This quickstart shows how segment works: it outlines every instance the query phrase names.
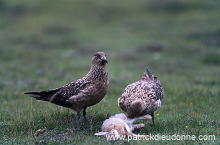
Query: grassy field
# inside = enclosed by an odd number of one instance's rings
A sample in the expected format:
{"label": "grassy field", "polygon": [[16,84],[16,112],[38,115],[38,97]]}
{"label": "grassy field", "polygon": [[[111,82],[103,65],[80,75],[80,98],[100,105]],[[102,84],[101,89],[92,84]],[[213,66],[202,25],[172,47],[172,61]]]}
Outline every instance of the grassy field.
{"label": "grassy field", "polygon": [[[82,0],[67,0],[63,1],[53,0],[39,0],[35,1],[23,0],[0,0],[0,106],[0,144],[122,144],[220,144],[220,43],[220,0],[209,1],[205,0],[175,0],[131,1],[119,0],[121,1],[101,0],[90,1]],[[162,106],[156,113],[156,125],[152,126],[150,121],[144,121],[146,128],[133,131],[137,134],[170,135],[178,134],[183,135],[195,135],[198,139],[199,135],[215,135],[215,140],[161,141],[118,141],[110,142],[104,137],[98,137],[93,134],[99,131],[104,120],[114,114],[122,112],[117,105],[117,100],[127,85],[139,79],[147,66],[159,78],[164,88],[165,96]],[[46,102],[37,101],[27,96],[23,92],[51,89],[61,86],[83,76],[88,72],[91,62],[91,56],[97,51],[103,51],[107,53],[110,85],[108,93],[100,103],[87,109],[90,129],[83,127],[80,132],[76,130],[75,112]],[[37,130],[44,127],[48,128],[45,132],[37,137],[33,135]]]}

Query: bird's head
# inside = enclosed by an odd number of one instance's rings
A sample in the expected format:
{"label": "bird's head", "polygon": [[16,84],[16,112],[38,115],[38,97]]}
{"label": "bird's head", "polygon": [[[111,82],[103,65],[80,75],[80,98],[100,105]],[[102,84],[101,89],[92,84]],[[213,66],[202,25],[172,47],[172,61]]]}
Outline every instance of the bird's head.
{"label": "bird's head", "polygon": [[106,57],[106,54],[103,52],[96,52],[93,57],[92,60],[92,64],[94,64],[103,66],[107,65],[105,64],[108,63],[108,61]]}

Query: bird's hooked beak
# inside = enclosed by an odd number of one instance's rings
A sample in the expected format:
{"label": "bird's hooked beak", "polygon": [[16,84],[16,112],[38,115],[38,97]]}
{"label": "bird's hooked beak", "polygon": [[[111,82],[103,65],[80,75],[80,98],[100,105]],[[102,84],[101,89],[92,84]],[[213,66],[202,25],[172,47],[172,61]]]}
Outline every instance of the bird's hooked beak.
{"label": "bird's hooked beak", "polygon": [[108,61],[106,57],[104,56],[100,59],[103,61],[101,62],[108,63]]}

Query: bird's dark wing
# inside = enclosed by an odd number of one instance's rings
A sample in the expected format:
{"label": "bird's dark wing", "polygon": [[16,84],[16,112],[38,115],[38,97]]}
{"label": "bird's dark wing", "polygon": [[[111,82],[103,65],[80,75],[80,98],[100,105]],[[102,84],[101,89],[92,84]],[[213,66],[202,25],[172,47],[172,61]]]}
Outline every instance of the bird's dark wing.
{"label": "bird's dark wing", "polygon": [[84,79],[81,79],[74,81],[59,88],[53,90],[49,90],[36,92],[29,92],[24,94],[28,94],[32,97],[33,97],[38,100],[48,101],[55,104],[69,108],[72,104],[68,103],[66,100],[71,97],[71,96],[76,95],[81,91],[87,88],[91,83],[91,82]]}
{"label": "bird's dark wing", "polygon": [[87,88],[89,86],[93,83],[92,82],[82,79],[78,79],[80,80],[77,80],[73,82],[63,86],[63,87],[60,88],[59,92],[56,92],[58,93],[50,98],[50,102],[51,102],[55,99],[62,100],[60,101],[65,101],[71,97],[71,96],[76,95]]}

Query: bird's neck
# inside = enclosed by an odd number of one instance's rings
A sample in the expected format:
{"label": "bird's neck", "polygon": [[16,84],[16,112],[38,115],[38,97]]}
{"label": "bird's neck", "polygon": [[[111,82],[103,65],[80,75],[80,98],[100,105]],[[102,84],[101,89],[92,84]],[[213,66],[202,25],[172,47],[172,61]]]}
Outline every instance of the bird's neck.
{"label": "bird's neck", "polygon": [[101,81],[107,81],[108,79],[108,74],[107,70],[105,66],[95,65],[97,64],[92,64],[90,70],[86,76],[86,78],[90,80]]}

